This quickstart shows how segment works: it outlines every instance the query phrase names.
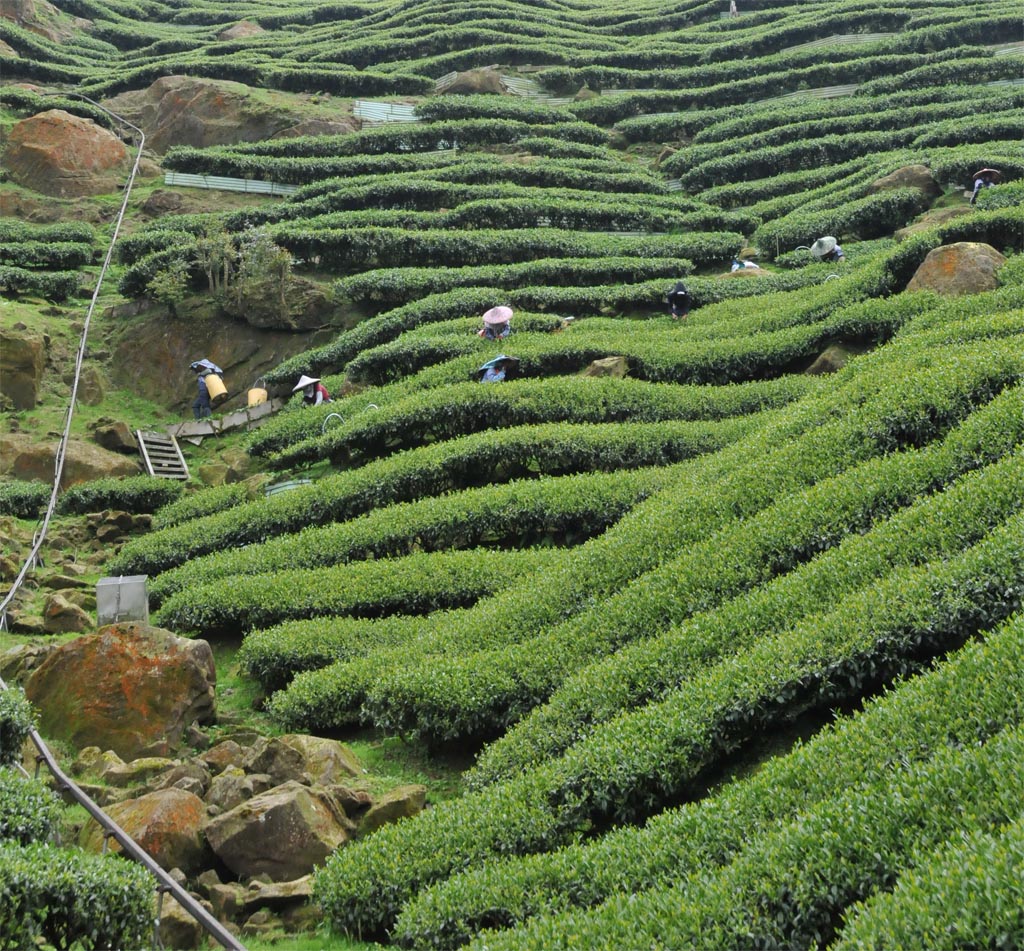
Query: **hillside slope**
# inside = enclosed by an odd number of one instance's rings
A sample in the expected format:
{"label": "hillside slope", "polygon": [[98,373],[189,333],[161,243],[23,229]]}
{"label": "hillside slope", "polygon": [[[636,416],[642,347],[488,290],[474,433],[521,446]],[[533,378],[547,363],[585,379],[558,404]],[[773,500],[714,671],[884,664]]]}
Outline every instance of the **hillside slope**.
{"label": "hillside slope", "polygon": [[[289,95],[351,131],[171,145],[153,159],[165,172],[274,182],[288,193],[225,212],[157,215],[118,242],[118,292],[126,301],[162,301],[170,327],[218,317],[304,331],[330,310],[332,330],[265,373],[270,391],[288,396],[301,374],[323,379],[335,401],[308,408],[298,398],[245,440],[251,458],[276,478],[310,481],[267,498],[202,488],[156,513],[153,531],[126,543],[106,566],[110,574],[147,574],[157,624],[211,639],[244,636],[240,657],[279,727],[340,736],[367,729],[475,759],[464,794],[338,850],[316,876],[315,894],[333,930],[423,948],[1020,947],[1022,653],[1024,369],[1021,28],[1016,4],[888,3],[722,2],[438,2],[166,4],[157,0],[73,0],[58,14],[89,18],[56,39],[28,22],[0,21],[2,76],[107,101],[175,75],[245,86],[253,97]],[[83,234],[21,233],[7,225],[7,290],[43,296],[71,293],[86,260],[37,246],[84,244]],[[44,109],[40,92],[3,85],[9,120]],[[482,313],[500,304],[514,309],[509,337],[479,337]],[[479,384],[481,365],[503,353],[516,359],[505,381]],[[672,320],[665,295],[681,279],[691,294],[690,314]],[[809,250],[823,236],[836,238],[845,256],[821,261]],[[966,196],[979,169],[998,169],[997,185]],[[600,360],[626,374],[591,376]]]}

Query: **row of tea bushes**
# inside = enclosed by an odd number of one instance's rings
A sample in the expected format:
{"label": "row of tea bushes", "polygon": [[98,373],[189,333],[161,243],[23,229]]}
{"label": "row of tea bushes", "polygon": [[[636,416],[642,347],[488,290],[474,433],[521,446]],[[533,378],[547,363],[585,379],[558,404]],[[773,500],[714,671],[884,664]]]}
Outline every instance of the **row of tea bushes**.
{"label": "row of tea bushes", "polygon": [[619,893],[631,894],[679,879],[679,871],[723,865],[766,830],[858,784],[879,781],[899,762],[916,763],[947,747],[973,747],[1003,727],[1021,723],[1020,668],[1011,667],[1024,649],[1024,629],[1017,619],[989,636],[988,642],[971,645],[941,665],[867,705],[861,713],[838,720],[802,746],[768,761],[757,773],[726,785],[705,799],[655,816],[643,827],[621,827],[600,838],[547,853],[489,861],[421,891],[404,909],[395,931],[401,939],[443,948],[457,946],[494,920],[510,926],[540,914],[595,905]]}
{"label": "row of tea bushes", "polygon": [[158,625],[210,635],[242,632],[288,620],[330,615],[378,617],[390,614],[420,614],[467,605],[545,567],[546,562],[559,553],[535,548],[515,552],[484,549],[442,552],[421,552],[397,558],[363,561],[326,567],[288,569],[254,575],[234,575],[179,591],[166,600],[153,619]]}
{"label": "row of tea bushes", "polygon": [[[642,640],[600,662],[588,665],[562,683],[551,698],[483,753],[470,775],[471,784],[482,785],[507,778],[519,770],[561,753],[599,724],[636,705],[656,699],[678,687],[689,671],[713,656],[745,649],[750,643],[818,611],[822,604],[836,601],[899,565],[920,563],[969,544],[1018,509],[1021,503],[1014,479],[1021,465],[1018,455],[998,459],[999,453],[1013,449],[1013,428],[1018,421],[1006,418],[1021,400],[1016,390],[1000,397],[979,413],[1002,420],[1002,429],[977,427],[971,418],[942,443],[899,465],[885,457],[850,471],[847,478],[907,469],[907,489],[931,476],[942,482],[986,458],[999,460],[886,518],[879,512],[869,530],[844,537],[837,544],[770,583],[712,611],[702,607],[689,620],[674,611]],[[973,459],[969,452],[978,442],[965,439],[970,431],[992,438]],[[654,574],[652,580],[669,571],[668,565]]]}
{"label": "row of tea bushes", "polygon": [[476,434],[436,445],[422,447],[279,494],[232,507],[222,512],[128,541],[111,563],[110,571],[122,574],[156,574],[218,549],[262,541],[276,535],[298,532],[312,523],[346,520],[383,506],[477,486],[522,479],[587,472],[607,472],[674,463],[723,448],[747,433],[753,424],[742,418],[710,423],[683,421],[578,425],[558,423]]}
{"label": "row of tea bushes", "polygon": [[547,850],[566,844],[582,830],[604,822],[636,822],[694,792],[705,769],[765,729],[775,729],[801,711],[834,707],[956,648],[976,634],[994,627],[1021,607],[1016,593],[1024,576],[1024,553],[1019,542],[1024,519],[1018,515],[961,555],[895,571],[861,595],[847,598],[827,613],[797,625],[749,651],[724,660],[665,699],[618,718],[556,759],[511,781],[460,798],[334,854],[320,877],[319,894],[337,928],[369,934],[391,926],[398,908],[424,886],[496,855]]}
{"label": "row of tea bushes", "polygon": [[[988,417],[987,406],[964,423],[967,434],[956,431],[933,451],[907,452],[895,457],[869,460],[806,490],[787,495],[752,516],[728,523],[630,584],[628,588],[568,622],[543,631],[539,636],[505,642],[495,638],[485,645],[428,657],[418,665],[411,657],[388,673],[368,692],[362,713],[383,729],[420,735],[435,744],[499,734],[551,695],[572,671],[639,639],[646,638],[732,599],[840,543],[848,535],[863,531],[930,488],[954,478],[984,452],[1011,450],[1021,430],[983,450],[974,416]],[[715,656],[709,642],[703,643],[703,660]],[[1006,411],[1000,406],[993,411],[1004,428]],[[498,745],[516,747],[511,733]],[[1014,408],[1022,406],[1018,393]]]}
{"label": "row of tea bushes", "polygon": [[226,576],[302,567],[311,568],[371,558],[393,557],[419,551],[437,551],[478,547],[521,548],[542,543],[575,544],[601,532],[645,497],[672,479],[671,466],[663,470],[651,468],[613,473],[586,474],[469,489],[456,494],[387,506],[346,522],[307,528],[300,532],[271,539],[259,545],[212,553],[159,575],[149,587],[150,598],[157,603],[177,591]]}

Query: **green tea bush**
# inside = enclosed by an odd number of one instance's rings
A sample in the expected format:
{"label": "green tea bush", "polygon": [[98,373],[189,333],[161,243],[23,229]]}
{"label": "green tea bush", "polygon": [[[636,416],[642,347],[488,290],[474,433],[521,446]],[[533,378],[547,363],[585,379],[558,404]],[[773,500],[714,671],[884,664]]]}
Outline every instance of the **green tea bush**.
{"label": "green tea bush", "polygon": [[26,519],[37,519],[46,508],[52,493],[52,486],[45,483],[36,481],[30,482],[13,481],[0,483],[0,514]]}
{"label": "green tea bush", "polygon": [[7,766],[20,761],[22,744],[36,725],[36,714],[20,688],[9,688],[0,692],[0,766]]}
{"label": "green tea bush", "polygon": [[62,514],[83,514],[115,508],[135,513],[152,513],[180,497],[185,488],[180,481],[150,476],[131,476],[133,477],[99,479],[77,484],[66,490],[58,499],[57,511]]}
{"label": "green tea bush", "polygon": [[152,901],[154,882],[144,868],[114,854],[98,855],[47,845],[0,844],[0,892],[6,896],[4,913],[0,918],[0,946],[11,948],[33,948],[39,943],[58,948],[78,947],[85,949],[146,947],[152,937]]}
{"label": "green tea bush", "polygon": [[24,845],[48,839],[56,831],[62,806],[56,795],[41,781],[28,779],[13,769],[0,766],[0,843],[15,842]]}
{"label": "green tea bush", "polygon": [[157,508],[152,527],[158,530],[180,524],[228,509],[250,500],[250,490],[244,483],[229,483],[224,485],[207,487],[195,492],[183,494]]}

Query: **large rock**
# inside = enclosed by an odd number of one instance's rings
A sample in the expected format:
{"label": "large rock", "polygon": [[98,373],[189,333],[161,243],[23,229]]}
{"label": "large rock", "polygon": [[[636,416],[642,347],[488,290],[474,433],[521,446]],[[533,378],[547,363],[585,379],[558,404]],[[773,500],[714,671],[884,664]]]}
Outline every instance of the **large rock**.
{"label": "large rock", "polygon": [[120,454],[137,454],[139,450],[137,441],[127,422],[102,419],[88,426],[96,443],[106,450]]}
{"label": "large rock", "polygon": [[335,740],[300,734],[290,734],[279,737],[261,738],[253,747],[244,764],[246,770],[253,773],[267,773],[279,784],[295,779],[308,785],[316,784],[329,785],[362,774],[362,769],[354,755],[341,743]]}
{"label": "large rock", "polygon": [[[48,442],[41,442],[39,437],[16,434],[0,435],[0,474],[27,481],[37,480],[51,481],[54,473],[55,457],[59,437],[55,435]],[[61,487],[65,488],[78,483],[103,478],[138,475],[141,471],[140,462],[106,450],[90,442],[72,439],[67,444]]]}
{"label": "large rock", "polygon": [[[111,805],[104,811],[165,870],[179,868],[187,874],[198,872],[209,857],[203,838],[203,827],[206,821],[206,811],[202,800],[190,792],[175,788],[169,788]],[[79,834],[79,844],[88,851],[101,852],[103,844],[103,830],[95,820],[90,819]],[[109,846],[112,850],[121,851],[115,841],[111,839]]]}
{"label": "large rock", "polygon": [[309,788],[293,781],[276,787],[211,820],[206,827],[207,840],[220,860],[240,878],[268,875],[275,882],[291,881],[309,873],[337,848],[347,842],[355,828],[328,790],[318,787]]}
{"label": "large rock", "polygon": [[10,400],[15,410],[30,410],[36,406],[46,358],[46,338],[39,332],[0,327],[0,395]]}
{"label": "large rock", "polygon": [[14,124],[10,129],[3,155],[3,163],[13,180],[23,186],[46,195],[65,198],[104,194],[116,191],[125,180],[133,162],[124,143],[115,135],[92,121],[75,116],[62,110],[48,110]]}
{"label": "large rock", "polygon": [[[272,94],[235,82],[179,76],[161,77],[145,90],[122,93],[104,102],[105,106],[140,126],[147,135],[147,147],[161,154],[174,145],[205,147],[263,140],[276,136],[303,120],[302,116],[283,102],[272,101]],[[335,125],[325,124],[324,133],[351,131],[356,125],[350,120],[339,119]]]}
{"label": "large rock", "polygon": [[594,361],[580,373],[581,376],[590,377],[611,377],[620,379],[626,376],[628,372],[628,360],[623,356],[619,355],[600,359]]}
{"label": "large rock", "polygon": [[960,242],[936,248],[930,251],[909,282],[906,291],[929,290],[949,296],[959,296],[979,293],[998,288],[997,271],[1005,261],[1005,257],[989,245],[975,242]]}
{"label": "large rock", "polygon": [[93,627],[94,623],[88,613],[79,606],[71,602],[63,595],[59,593],[54,593],[46,597],[43,609],[43,620],[45,630],[49,633],[81,633]]}
{"label": "large rock", "polygon": [[501,81],[501,74],[497,69],[486,67],[459,72],[452,82],[444,88],[446,93],[469,94],[488,93],[503,94],[507,92]]}
{"label": "large rock", "polygon": [[102,627],[95,635],[79,638],[60,647],[31,676],[26,684],[26,694],[39,710],[43,733],[81,747],[93,745],[113,750],[126,760],[142,755],[166,755],[177,746],[186,728],[194,721],[211,722],[214,718],[215,673],[212,652],[207,641],[182,639],[165,630],[141,624],[123,623]]}
{"label": "large rock", "polygon": [[93,22],[83,18],[69,16],[63,13],[47,0],[4,0],[0,5],[0,17],[11,21],[29,32],[34,33],[58,44],[72,38],[77,32],[90,28]]}
{"label": "large rock", "polygon": [[906,188],[917,188],[930,198],[936,198],[941,196],[943,191],[931,170],[926,165],[915,164],[900,168],[888,175],[874,181],[868,186],[867,193],[874,194],[887,190],[892,190]]}
{"label": "large rock", "polygon": [[221,41],[231,41],[261,34],[267,32],[259,24],[248,20],[242,20],[234,25],[221,31],[217,35],[217,39]]}
{"label": "large rock", "polygon": [[358,828],[358,836],[364,836],[387,824],[416,815],[422,811],[425,805],[426,787],[419,784],[411,784],[395,788],[377,799],[361,819]]}

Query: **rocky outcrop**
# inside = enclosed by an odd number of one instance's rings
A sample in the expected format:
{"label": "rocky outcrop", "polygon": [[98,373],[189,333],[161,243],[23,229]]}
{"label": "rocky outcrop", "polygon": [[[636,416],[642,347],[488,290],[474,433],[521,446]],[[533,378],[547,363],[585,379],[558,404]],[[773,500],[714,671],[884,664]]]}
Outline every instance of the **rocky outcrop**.
{"label": "rocky outcrop", "polygon": [[93,438],[98,445],[112,453],[136,455],[139,450],[137,441],[130,427],[126,422],[104,419],[96,421],[89,426]]}
{"label": "rocky outcrop", "polygon": [[[46,442],[41,442],[38,437],[19,434],[0,435],[0,474],[23,480],[51,481],[54,473],[55,456],[59,438],[54,436]],[[63,488],[82,482],[109,477],[138,475],[142,471],[139,462],[106,450],[90,442],[72,439],[68,442],[61,484]]]}
{"label": "rocky outcrop", "polygon": [[15,410],[32,409],[36,406],[46,360],[47,340],[43,334],[27,329],[0,327],[0,396],[8,400]]}
{"label": "rocky outcrop", "polygon": [[894,237],[897,241],[901,241],[918,233],[940,227],[959,217],[973,213],[973,209],[967,206],[939,208],[928,211],[909,225],[894,232]]}
{"label": "rocky outcrop", "polygon": [[975,242],[960,242],[936,248],[930,251],[909,282],[906,291],[929,290],[949,296],[958,296],[981,293],[998,287],[997,271],[1005,261],[1005,257],[989,245]]}
{"label": "rocky outcrop", "polygon": [[836,372],[846,365],[852,358],[865,351],[865,347],[848,344],[835,344],[826,348],[814,361],[805,372],[809,375],[822,375]]}
{"label": "rocky outcrop", "polygon": [[452,82],[446,86],[444,92],[455,94],[472,94],[485,93],[506,94],[506,90],[501,81],[501,73],[495,68],[485,67],[459,72]]}
{"label": "rocky outcrop", "polygon": [[49,633],[80,633],[94,627],[94,621],[83,608],[73,603],[59,593],[55,593],[46,598],[43,609],[43,617],[44,629]]}
{"label": "rocky outcrop", "polygon": [[349,839],[355,828],[333,796],[323,787],[307,787],[296,781],[289,781],[253,798],[210,821],[206,828],[206,836],[217,857],[237,875],[249,877],[266,874],[273,881],[289,881],[306,874]]}
{"label": "rocky outcrop", "polygon": [[341,743],[334,740],[306,735],[291,734],[279,737],[261,738],[252,749],[244,764],[246,771],[269,774],[277,784],[293,779],[300,779],[308,784],[332,784],[361,774],[362,770],[352,753]]}
{"label": "rocky outcrop", "polygon": [[3,164],[11,178],[19,185],[49,196],[65,198],[104,194],[116,191],[125,180],[133,162],[126,147],[118,137],[90,120],[74,116],[62,110],[49,110],[13,124],[9,132],[3,154]]}
{"label": "rocky outcrop", "polygon": [[425,803],[426,787],[418,784],[399,786],[375,800],[359,822],[358,829],[359,836],[363,836],[376,830],[386,824],[405,818],[415,816],[423,810]]}
{"label": "rocky outcrop", "polygon": [[0,6],[0,18],[10,20],[27,31],[43,37],[56,43],[60,43],[74,36],[76,32],[89,29],[92,25],[92,21],[78,17],[72,17],[63,13],[47,0],[5,0]]}
{"label": "rocky outcrop", "polygon": [[[208,857],[202,831],[206,818],[205,806],[200,798],[186,791],[173,788],[145,794],[141,797],[108,806],[106,810],[110,817],[166,870],[178,868],[187,874],[197,873],[206,864]],[[98,852],[102,850],[104,834],[98,823],[90,819],[79,835],[79,844],[88,851]],[[109,847],[118,851],[119,846],[112,840]]]}
{"label": "rocky outcrop", "polygon": [[612,356],[594,361],[580,373],[581,376],[592,377],[611,377],[620,379],[626,376],[628,372],[628,362],[624,356]]}
{"label": "rocky outcrop", "polygon": [[929,198],[937,198],[941,196],[943,191],[931,170],[927,166],[919,164],[915,164],[900,168],[888,175],[876,180],[868,185],[867,191],[869,195],[888,190],[907,188],[915,188],[921,191]]}
{"label": "rocky outcrop", "polygon": [[202,723],[213,721],[215,673],[210,645],[204,641],[179,638],[165,630],[141,624],[127,623],[106,626],[94,635],[76,639],[56,650],[26,682],[26,694],[39,710],[42,728],[46,735],[69,741],[77,747],[96,746],[113,750],[126,759],[142,754],[165,755],[177,746],[186,728],[194,721]]}
{"label": "rocky outcrop", "polygon": [[217,34],[217,39],[221,41],[231,41],[261,34],[267,32],[259,24],[248,20],[241,20],[236,24],[224,30]]}
{"label": "rocky outcrop", "polygon": [[[105,106],[141,127],[146,133],[148,147],[161,154],[174,145],[204,147],[263,140],[277,136],[303,121],[303,117],[283,102],[269,101],[265,90],[258,93],[241,83],[169,75],[157,80],[144,91],[125,92],[104,102]],[[356,128],[354,120],[342,118],[333,123],[324,116],[324,134],[339,134]]]}

